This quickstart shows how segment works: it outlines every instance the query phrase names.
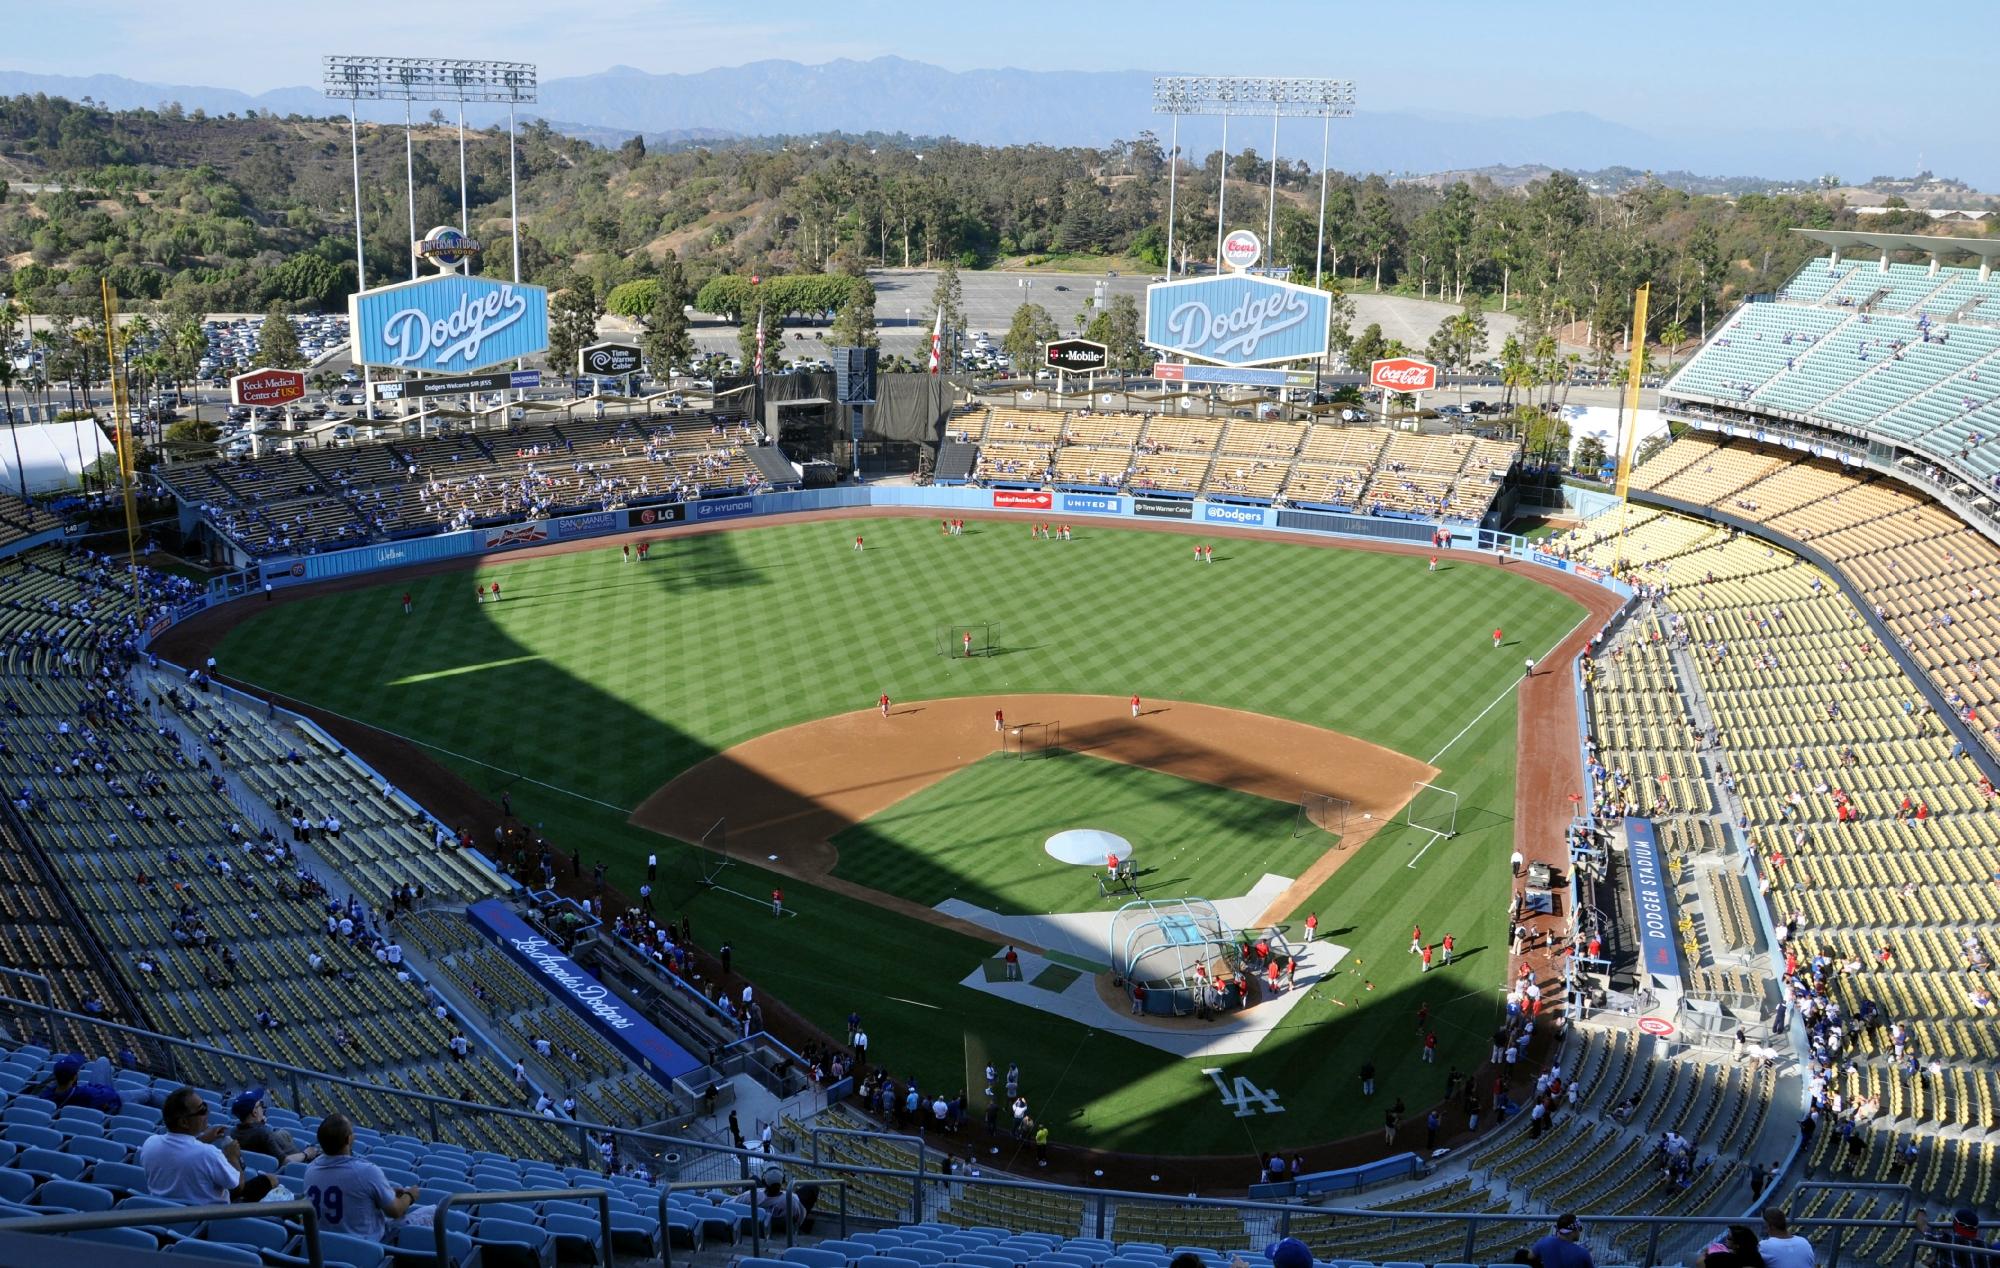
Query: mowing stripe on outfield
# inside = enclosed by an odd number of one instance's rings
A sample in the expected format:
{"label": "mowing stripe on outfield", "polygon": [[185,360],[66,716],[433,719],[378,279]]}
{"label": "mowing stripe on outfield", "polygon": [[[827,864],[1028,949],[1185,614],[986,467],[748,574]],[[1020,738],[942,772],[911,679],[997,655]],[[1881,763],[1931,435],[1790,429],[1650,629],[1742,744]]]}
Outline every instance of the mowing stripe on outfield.
{"label": "mowing stripe on outfield", "polygon": [[[1447,752],[1503,700],[1515,692],[1519,684],[1518,680],[1512,682],[1468,723],[1429,760],[1428,764],[1436,768],[1440,759]],[[1558,647],[1589,618],[1582,618],[1551,646]]]}

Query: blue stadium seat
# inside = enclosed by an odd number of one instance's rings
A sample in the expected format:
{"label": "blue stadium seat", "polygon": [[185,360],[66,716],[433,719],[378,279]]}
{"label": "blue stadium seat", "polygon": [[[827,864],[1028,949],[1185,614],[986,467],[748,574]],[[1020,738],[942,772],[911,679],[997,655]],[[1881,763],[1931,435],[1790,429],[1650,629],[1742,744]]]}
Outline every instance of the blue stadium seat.
{"label": "blue stadium seat", "polygon": [[[666,1226],[668,1237],[673,1245],[698,1250],[702,1249],[703,1239],[700,1220],[688,1211],[669,1208],[666,1218]],[[825,1268],[843,1268],[847,1261],[844,1256],[834,1256],[839,1261]],[[613,1220],[616,1227],[618,1213],[614,1211]]]}
{"label": "blue stadium seat", "polygon": [[381,1244],[346,1234],[322,1231],[319,1238],[322,1262],[328,1268],[340,1265],[344,1268],[381,1268],[388,1255]]}
{"label": "blue stadium seat", "polygon": [[712,1203],[698,1203],[686,1208],[699,1222],[705,1242],[711,1237],[723,1237],[734,1244],[737,1239],[738,1223],[734,1214]]}
{"label": "blue stadium seat", "polygon": [[85,1158],[57,1152],[48,1148],[31,1147],[24,1150],[13,1162],[13,1167],[42,1179],[57,1178],[74,1180],[80,1178],[90,1162]]}
{"label": "blue stadium seat", "polygon": [[744,1256],[735,1261],[737,1268],[786,1268],[787,1261],[781,1259],[763,1258],[751,1256]]}
{"label": "blue stadium seat", "polygon": [[35,1147],[52,1150],[60,1149],[65,1138],[61,1132],[45,1122],[10,1121],[0,1131],[0,1138],[26,1148]]}
{"label": "blue stadium seat", "polygon": [[136,1163],[113,1162],[100,1162],[91,1171],[92,1182],[110,1189],[120,1196],[146,1193],[147,1185],[144,1169]]}
{"label": "blue stadium seat", "polygon": [[659,1243],[660,1231],[656,1216],[643,1212],[625,1212],[614,1209],[611,1215],[614,1246],[620,1254],[633,1254],[649,1257],[658,1255],[661,1249]]}
{"label": "blue stadium seat", "polygon": [[864,1256],[857,1261],[858,1268],[920,1268],[915,1261],[897,1256],[882,1254]]}
{"label": "blue stadium seat", "polygon": [[130,1147],[120,1142],[101,1138],[77,1136],[68,1141],[64,1151],[72,1155],[89,1158],[101,1162],[124,1162],[130,1157]]}
{"label": "blue stadium seat", "polygon": [[536,1212],[529,1206],[523,1204],[503,1202],[490,1202],[471,1208],[478,1220],[505,1220],[533,1224],[537,1218]]}
{"label": "blue stadium seat", "polygon": [[788,1262],[805,1266],[805,1268],[845,1268],[847,1261],[844,1255],[818,1247],[800,1247],[787,1248],[780,1257]]}
{"label": "blue stadium seat", "polygon": [[19,1203],[26,1200],[36,1187],[35,1178],[23,1171],[12,1169],[0,1170],[0,1200]]}
{"label": "blue stadium seat", "polygon": [[593,1263],[602,1262],[603,1231],[597,1219],[561,1213],[543,1215],[543,1226],[556,1240],[557,1259],[567,1261],[581,1258]]}
{"label": "blue stadium seat", "polygon": [[189,1239],[166,1246],[166,1253],[228,1263],[262,1266],[263,1260],[257,1251],[248,1248]]}
{"label": "blue stadium seat", "polygon": [[0,1111],[0,1123],[10,1124],[21,1123],[40,1126],[47,1126],[53,1122],[54,1115],[44,1102],[37,1105],[28,1105],[23,1103],[25,1098],[16,1098]]}
{"label": "blue stadium seat", "polygon": [[81,1181],[56,1179],[45,1182],[33,1195],[32,1204],[40,1207],[79,1212],[94,1212],[110,1210],[114,1204],[114,1196],[108,1189]]}
{"label": "blue stadium seat", "polygon": [[61,1107],[55,1119],[59,1124],[77,1121],[94,1123],[101,1127],[105,1124],[108,1116],[105,1112],[97,1108],[72,1104]]}
{"label": "blue stadium seat", "polygon": [[156,1238],[140,1228],[127,1226],[82,1230],[66,1234],[69,1238],[142,1251],[155,1251],[160,1248]]}
{"label": "blue stadium seat", "polygon": [[392,1244],[395,1261],[403,1268],[456,1268],[473,1257],[473,1242],[468,1232],[448,1231],[446,1235],[446,1251],[448,1263],[439,1266],[435,1259],[435,1234],[432,1229],[403,1226],[397,1229]]}
{"label": "blue stadium seat", "polygon": [[[966,1252],[960,1255],[955,1262],[977,1268],[1015,1268],[1020,1261],[1011,1254],[1000,1252],[993,1249]],[[1151,1261],[1133,1261],[1137,1268],[1151,1268]]]}
{"label": "blue stadium seat", "polygon": [[554,1261],[554,1241],[547,1231],[535,1225],[506,1220],[482,1218],[475,1223],[472,1239],[479,1249],[483,1268],[552,1268]]}
{"label": "blue stadium seat", "polygon": [[211,1221],[204,1225],[200,1236],[207,1241],[252,1247],[259,1251],[282,1252],[292,1239],[292,1233],[280,1221],[249,1217],[240,1217]]}

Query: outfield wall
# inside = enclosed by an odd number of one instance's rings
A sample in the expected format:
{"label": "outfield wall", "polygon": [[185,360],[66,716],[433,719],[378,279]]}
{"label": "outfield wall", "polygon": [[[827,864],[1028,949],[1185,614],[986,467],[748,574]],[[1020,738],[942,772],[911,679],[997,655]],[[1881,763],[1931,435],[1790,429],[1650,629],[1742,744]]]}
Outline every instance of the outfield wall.
{"label": "outfield wall", "polygon": [[1466,526],[1331,512],[1160,496],[929,486],[861,486],[737,496],[632,508],[440,534],[309,555],[263,560],[254,571],[211,583],[210,602],[223,601],[270,586],[285,587],[421,564],[483,557],[531,547],[674,526],[756,518],[761,519],[813,511],[875,507],[928,509],[943,513],[999,511],[1049,517],[1215,526],[1428,547],[1439,529],[1449,533],[1451,548],[1489,550],[1559,571],[1572,572],[1630,599],[1630,589],[1601,570],[1577,565],[1532,547],[1516,535]]}

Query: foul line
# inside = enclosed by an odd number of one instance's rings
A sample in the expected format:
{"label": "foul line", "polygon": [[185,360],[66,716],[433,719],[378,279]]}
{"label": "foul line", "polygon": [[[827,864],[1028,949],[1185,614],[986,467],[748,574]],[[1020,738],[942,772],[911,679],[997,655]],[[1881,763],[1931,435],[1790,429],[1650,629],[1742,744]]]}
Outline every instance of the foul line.
{"label": "foul line", "polygon": [[[1505,689],[1435,754],[1427,764],[1436,767],[1439,759],[1448,751],[1498,705],[1516,690],[1521,680],[1517,679],[1509,684]],[[1559,647],[1589,619],[1587,615],[1570,628],[1554,646]]]}

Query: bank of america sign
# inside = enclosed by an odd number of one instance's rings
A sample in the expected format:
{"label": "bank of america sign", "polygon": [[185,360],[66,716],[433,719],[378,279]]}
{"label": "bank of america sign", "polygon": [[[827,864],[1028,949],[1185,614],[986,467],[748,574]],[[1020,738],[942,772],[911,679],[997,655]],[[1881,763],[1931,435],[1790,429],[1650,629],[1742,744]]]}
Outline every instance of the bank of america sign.
{"label": "bank of america sign", "polygon": [[548,303],[546,289],[474,276],[442,275],[363,292],[350,298],[350,328],[355,362],[372,366],[439,373],[464,373],[545,351],[548,346]]}
{"label": "bank of america sign", "polygon": [[1253,366],[1324,357],[1328,348],[1331,308],[1328,294],[1313,288],[1257,276],[1237,275],[1152,284],[1147,291],[1145,343],[1163,352],[1227,366]]}

